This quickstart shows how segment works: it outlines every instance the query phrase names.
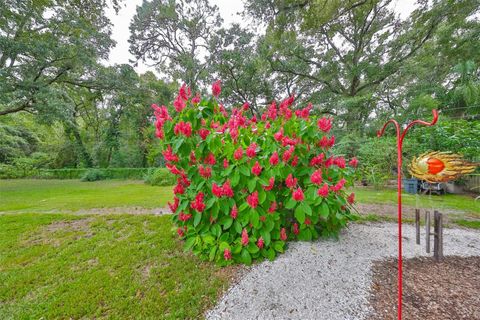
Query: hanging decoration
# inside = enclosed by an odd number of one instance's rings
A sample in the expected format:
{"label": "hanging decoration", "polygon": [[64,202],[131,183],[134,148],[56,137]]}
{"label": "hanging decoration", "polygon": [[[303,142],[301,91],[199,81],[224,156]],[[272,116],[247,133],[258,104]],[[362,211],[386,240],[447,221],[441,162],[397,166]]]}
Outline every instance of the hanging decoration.
{"label": "hanging decoration", "polygon": [[413,158],[411,163],[408,169],[411,175],[421,180],[424,180],[430,183],[438,183],[451,181],[456,179],[465,174],[473,172],[479,164],[466,161],[462,156],[454,153],[434,151],[425,153]]}

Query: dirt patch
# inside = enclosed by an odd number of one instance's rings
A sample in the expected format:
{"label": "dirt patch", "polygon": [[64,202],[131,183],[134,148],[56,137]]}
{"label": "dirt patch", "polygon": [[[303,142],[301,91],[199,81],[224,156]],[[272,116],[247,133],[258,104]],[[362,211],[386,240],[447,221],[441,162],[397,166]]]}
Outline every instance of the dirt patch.
{"label": "dirt patch", "polygon": [[[411,320],[435,320],[439,319],[448,320],[466,319],[471,320],[480,319],[480,257],[464,257],[450,256],[440,263],[436,263],[430,258],[416,258],[404,260],[403,305],[403,318]],[[373,266],[373,279],[371,304],[374,310],[371,320],[380,320],[397,319],[397,261],[393,259],[375,262]]]}
{"label": "dirt patch", "polygon": [[90,229],[90,224],[93,220],[93,218],[87,218],[85,219],[57,221],[43,227],[39,231],[28,236],[28,238],[23,242],[28,245],[47,244],[57,247],[61,245],[65,241],[64,235],[69,233],[68,237],[73,237],[73,240],[77,240],[83,238],[91,238],[95,233]]}

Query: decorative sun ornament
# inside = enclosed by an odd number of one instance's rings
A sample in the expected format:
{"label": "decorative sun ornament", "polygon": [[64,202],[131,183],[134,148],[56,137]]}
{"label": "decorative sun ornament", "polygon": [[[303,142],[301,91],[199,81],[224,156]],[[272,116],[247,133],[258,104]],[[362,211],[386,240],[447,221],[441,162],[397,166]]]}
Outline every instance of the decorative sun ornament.
{"label": "decorative sun ornament", "polygon": [[461,155],[456,154],[449,152],[443,152],[435,151],[433,152],[429,152],[422,154],[418,157],[414,157],[408,169],[411,175],[417,178],[431,183],[442,182],[446,182],[457,179],[461,175],[473,172],[479,164],[469,162],[463,159]]}

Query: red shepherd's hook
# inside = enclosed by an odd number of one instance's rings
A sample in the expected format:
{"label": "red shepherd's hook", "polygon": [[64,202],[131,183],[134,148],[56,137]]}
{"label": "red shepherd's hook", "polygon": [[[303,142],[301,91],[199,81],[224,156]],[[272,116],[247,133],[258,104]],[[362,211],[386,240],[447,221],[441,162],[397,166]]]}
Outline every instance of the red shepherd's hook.
{"label": "red shepherd's hook", "polygon": [[401,200],[402,184],[401,172],[402,166],[402,151],[403,141],[407,131],[415,124],[420,124],[428,126],[432,126],[438,121],[438,110],[432,109],[433,119],[430,123],[422,120],[415,120],[408,124],[402,133],[401,129],[397,121],[393,119],[388,120],[384,125],[382,129],[377,132],[378,137],[382,136],[388,124],[391,123],[395,126],[397,139],[397,177],[398,209],[398,320],[402,320],[402,263],[403,265],[402,256],[402,204]]}

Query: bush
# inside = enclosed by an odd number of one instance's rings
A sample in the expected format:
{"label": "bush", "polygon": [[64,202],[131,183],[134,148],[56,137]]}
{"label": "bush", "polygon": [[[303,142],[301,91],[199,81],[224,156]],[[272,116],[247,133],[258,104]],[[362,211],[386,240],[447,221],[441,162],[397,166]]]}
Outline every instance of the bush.
{"label": "bush", "polygon": [[146,184],[157,186],[171,186],[175,184],[176,183],[176,179],[174,175],[169,172],[168,169],[162,168],[158,168],[160,169],[149,169],[146,175],[144,176],[144,180]]}
{"label": "bush", "polygon": [[[287,239],[311,240],[322,236],[335,236],[353,217],[350,211],[353,195],[348,196],[344,187],[351,185],[356,159],[347,164],[344,158],[334,156],[331,151],[335,138],[329,135],[331,119],[323,118],[318,120],[309,116],[311,105],[294,113],[290,108],[293,102],[293,97],[288,98],[278,106],[273,102],[260,120],[246,118],[244,113],[249,112],[248,105],[232,110],[231,116],[215,98],[200,101],[198,96],[190,100],[186,89],[183,85],[174,104],[177,111],[172,120],[166,107],[153,105],[156,118],[156,136],[162,139],[162,148],[167,167],[177,178],[177,184],[174,189],[175,201],[170,205],[179,236],[185,240],[185,250],[190,249],[202,258],[217,262],[222,265],[238,262],[249,264],[255,259],[265,257],[273,260],[277,254],[284,251]],[[215,83],[213,93],[218,97],[219,85]]]}
{"label": "bush", "polygon": [[104,172],[100,170],[96,169],[88,169],[84,174],[81,179],[81,181],[87,182],[103,180],[106,179],[106,176]]}

